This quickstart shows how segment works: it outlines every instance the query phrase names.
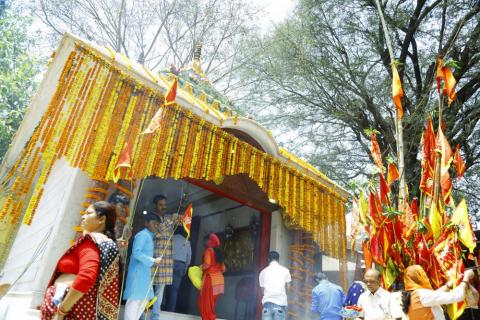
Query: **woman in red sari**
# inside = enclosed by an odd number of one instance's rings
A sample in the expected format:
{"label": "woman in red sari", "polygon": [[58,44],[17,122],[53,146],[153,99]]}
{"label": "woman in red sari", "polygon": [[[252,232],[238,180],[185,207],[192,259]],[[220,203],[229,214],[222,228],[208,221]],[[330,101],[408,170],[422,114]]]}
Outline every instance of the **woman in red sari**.
{"label": "woman in red sari", "polygon": [[116,218],[115,207],[107,202],[99,201],[89,206],[82,218],[82,225],[84,233],[64,254],[58,262],[46,292],[43,304],[41,308],[41,320],[57,319],[74,320],[80,319],[85,320],[118,320],[118,303],[119,299],[118,272],[119,265],[118,248],[115,241],[114,230]]}
{"label": "woman in red sari", "polygon": [[199,297],[198,302],[199,309],[202,320],[216,320],[215,309],[215,305],[219,296],[224,293],[224,280],[223,273],[225,272],[224,257],[222,252],[220,249],[220,241],[217,235],[212,232],[208,237],[206,248],[203,254],[203,262],[202,267],[203,273],[202,286]]}

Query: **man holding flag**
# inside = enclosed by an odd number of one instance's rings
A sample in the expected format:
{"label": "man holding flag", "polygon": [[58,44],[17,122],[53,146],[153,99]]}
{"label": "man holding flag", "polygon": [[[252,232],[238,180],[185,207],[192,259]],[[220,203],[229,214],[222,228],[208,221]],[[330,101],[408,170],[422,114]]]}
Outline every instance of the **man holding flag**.
{"label": "man holding flag", "polygon": [[173,270],[173,276],[172,285],[168,287],[167,304],[167,311],[175,312],[176,305],[178,294],[179,289],[181,285],[182,281],[191,262],[191,256],[192,254],[190,242],[188,239],[188,234],[183,227],[178,227],[175,231],[173,238],[173,257],[174,261]]}
{"label": "man holding flag", "polygon": [[[160,225],[154,237],[154,255],[162,258],[162,260],[156,267],[152,268],[154,291],[156,298],[157,298],[152,308],[152,320],[156,320],[160,319],[160,313],[165,287],[172,284],[174,279],[174,244],[173,240],[175,230],[180,229],[182,225],[190,225],[191,221],[191,214],[179,217],[179,214],[167,214],[167,199],[163,194],[159,194],[154,197],[153,202],[155,209],[155,214],[159,216],[160,220]],[[189,230],[185,233],[189,234]]]}

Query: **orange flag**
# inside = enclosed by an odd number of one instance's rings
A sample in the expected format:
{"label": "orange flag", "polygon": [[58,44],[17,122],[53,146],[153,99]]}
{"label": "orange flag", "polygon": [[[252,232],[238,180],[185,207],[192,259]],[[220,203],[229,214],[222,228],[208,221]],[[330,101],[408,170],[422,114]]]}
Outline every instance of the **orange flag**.
{"label": "orange flag", "polygon": [[367,241],[364,241],[362,244],[362,249],[364,257],[365,264],[366,270],[371,269],[372,265],[373,259],[371,252],[368,246]]}
{"label": "orange flag", "polygon": [[[190,237],[191,221],[191,220],[193,213],[193,209],[192,204],[189,204],[185,211],[185,212],[183,215],[183,226],[185,230],[187,233],[187,241]],[[185,219],[186,218],[188,219]]]}
{"label": "orange flag", "polygon": [[390,201],[389,197],[390,191],[391,191],[387,182],[386,182],[384,177],[383,174],[379,174],[379,179],[380,199],[382,204],[386,205],[390,205]]}
{"label": "orange flag", "polygon": [[165,111],[165,107],[174,104],[176,96],[177,88],[177,83],[178,81],[176,77],[175,77],[173,82],[171,86],[165,96],[163,104],[155,114],[152,119],[149,125],[145,131],[141,134],[147,134],[155,132],[160,126],[163,118],[163,112]]}
{"label": "orange flag", "polygon": [[437,84],[437,89],[439,93],[441,86],[441,81],[444,81],[443,95],[448,96],[448,106],[456,99],[456,94],[455,90],[456,80],[453,75],[453,73],[449,67],[443,66],[443,60],[440,58],[438,58],[437,63],[437,72],[436,76]]}
{"label": "orange flag", "polygon": [[452,201],[451,196],[452,182],[448,171],[450,167],[451,163],[453,159],[453,153],[448,141],[443,132],[440,128],[437,135],[436,151],[441,153],[440,181],[440,182],[445,203],[450,204]]}
{"label": "orange flag", "polygon": [[397,168],[395,164],[394,163],[390,163],[388,164],[387,181],[388,185],[390,185],[399,178],[399,173]]}
{"label": "orange flag", "polygon": [[371,151],[371,155],[375,163],[382,173],[383,171],[382,157],[381,155],[380,148],[377,141],[375,133],[372,133],[371,136],[371,142],[372,142],[370,150]]}
{"label": "orange flag", "polygon": [[403,117],[403,109],[402,105],[401,100],[404,94],[402,87],[402,86],[399,75],[397,69],[395,65],[392,65],[392,77],[393,75],[392,84],[392,96],[397,112],[398,117],[401,118]]}
{"label": "orange flag", "polygon": [[459,181],[462,177],[466,169],[465,167],[465,163],[463,159],[460,154],[460,145],[457,145],[455,152],[453,162],[457,173],[457,177]]}
{"label": "orange flag", "polygon": [[435,135],[430,115],[427,120],[426,128],[423,134],[422,139],[422,159],[421,163],[422,167],[422,175],[420,185],[422,192],[429,195],[429,196],[433,196],[433,186],[434,172],[435,160],[436,156],[435,151],[436,144]]}
{"label": "orange flag", "polygon": [[122,168],[125,168],[125,170],[130,171],[131,167],[131,147],[129,143],[125,142],[124,146],[118,158],[117,164],[113,172],[113,179],[116,184],[120,178]]}

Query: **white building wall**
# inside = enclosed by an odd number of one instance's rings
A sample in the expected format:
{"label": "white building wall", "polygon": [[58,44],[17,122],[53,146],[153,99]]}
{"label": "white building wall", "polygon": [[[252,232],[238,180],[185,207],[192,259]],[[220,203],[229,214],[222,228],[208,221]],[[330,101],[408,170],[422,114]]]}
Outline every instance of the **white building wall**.
{"label": "white building wall", "polygon": [[14,285],[7,295],[0,300],[0,314],[6,319],[30,319],[30,315],[34,314],[37,319],[38,313],[32,312],[27,309],[34,309],[42,303],[43,295],[52,273],[58,260],[68,247],[75,234],[74,227],[80,223],[80,217],[79,212],[82,208],[81,204],[84,199],[85,190],[89,185],[89,179],[84,173],[77,169],[70,168],[64,159],[56,162],[45,186],[45,190],[38,207],[31,226],[21,225],[1,274],[0,282],[6,282]]}
{"label": "white building wall", "polygon": [[285,226],[283,220],[281,211],[276,211],[272,213],[271,225],[270,242],[270,251],[276,251],[280,254],[280,259],[279,263],[285,267],[289,268],[290,264],[290,260],[289,247],[292,242],[292,234]]}

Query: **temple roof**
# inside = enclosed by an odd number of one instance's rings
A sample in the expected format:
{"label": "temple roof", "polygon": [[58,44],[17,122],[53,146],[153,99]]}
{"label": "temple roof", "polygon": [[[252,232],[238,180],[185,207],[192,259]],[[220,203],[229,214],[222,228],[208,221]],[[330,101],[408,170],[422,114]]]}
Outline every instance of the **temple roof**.
{"label": "temple roof", "polygon": [[238,130],[248,135],[258,143],[263,151],[317,180],[346,200],[349,196],[349,192],[337,184],[309,163],[278,146],[270,131],[254,120],[240,115],[233,110],[228,98],[222,95],[209,81],[202,69],[199,57],[195,57],[189,66],[178,69],[172,67],[155,72],[149,70],[136,62],[131,60],[122,54],[115,52],[110,48],[106,48],[68,33],[63,37],[61,46],[70,45],[72,41],[93,50],[129,75],[133,77],[144,85],[155,90],[167,91],[176,75],[180,86],[178,86],[176,102],[183,107],[189,109],[195,114],[209,121],[225,130]]}

